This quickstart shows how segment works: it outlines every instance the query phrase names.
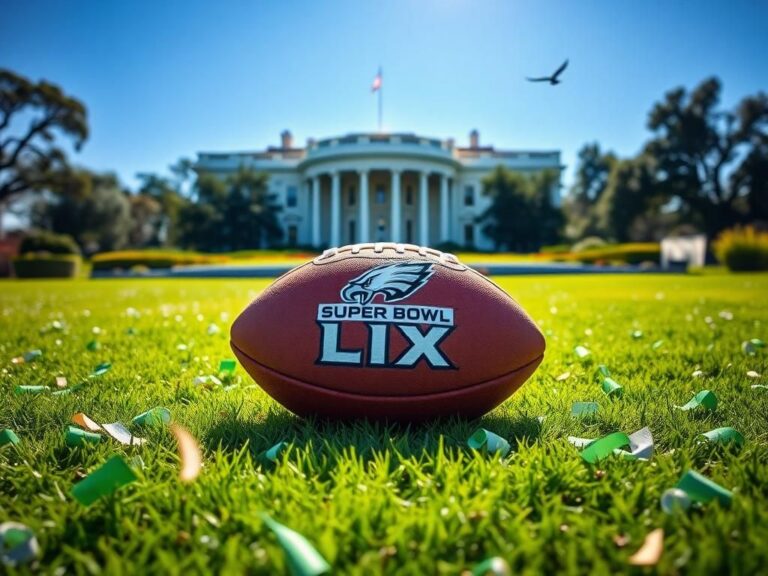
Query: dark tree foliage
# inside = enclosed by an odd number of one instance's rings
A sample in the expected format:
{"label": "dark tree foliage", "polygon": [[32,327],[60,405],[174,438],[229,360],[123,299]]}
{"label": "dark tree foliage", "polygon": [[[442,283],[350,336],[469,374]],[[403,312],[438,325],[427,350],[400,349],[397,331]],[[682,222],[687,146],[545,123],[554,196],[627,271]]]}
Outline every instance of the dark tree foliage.
{"label": "dark tree foliage", "polygon": [[711,237],[725,228],[766,217],[766,191],[765,176],[768,146],[768,96],[762,93],[744,98],[734,110],[724,110],[719,107],[721,84],[716,77],[704,81],[689,93],[682,87],[667,93],[664,99],[653,107],[649,116],[648,125],[654,136],[645,146],[645,154],[654,159],[657,188],[670,201],[679,203],[679,214],[681,221],[697,225]]}
{"label": "dark tree foliage", "polygon": [[120,249],[127,246],[132,225],[130,195],[122,189],[116,176],[110,173],[96,174],[80,170],[79,177],[87,181],[90,193],[83,197],[68,195],[60,195],[52,200],[44,197],[33,206],[31,217],[34,226],[61,234],[67,234],[75,238],[85,254]]}
{"label": "dark tree foliage", "polygon": [[603,235],[599,228],[595,208],[605,190],[611,170],[616,161],[615,155],[610,152],[602,152],[599,143],[585,144],[578,153],[578,161],[574,183],[567,198],[563,201],[563,209],[567,222],[565,237],[572,239],[577,239],[592,235]]}
{"label": "dark tree foliage", "polygon": [[182,244],[187,247],[209,251],[226,251],[246,249],[256,249],[276,244],[283,235],[277,216],[280,208],[267,186],[268,176],[242,167],[238,172],[224,180],[211,174],[203,173],[199,174],[195,189],[196,201],[183,205],[180,214]]}
{"label": "dark tree foliage", "polygon": [[543,245],[556,243],[559,239],[563,221],[562,212],[552,203],[552,192],[559,183],[557,173],[546,171],[530,176],[524,176],[499,165],[483,182],[483,193],[491,198],[491,206],[477,219],[483,226],[483,232],[492,239],[497,249],[505,249],[521,252],[536,251]]}
{"label": "dark tree foliage", "polygon": [[141,182],[137,195],[150,198],[159,205],[160,209],[159,213],[149,216],[150,222],[143,222],[146,232],[151,232],[151,239],[148,245],[167,246],[176,246],[179,240],[179,220],[181,209],[188,201],[179,192],[179,188],[167,178],[151,173],[141,173],[137,175]]}
{"label": "dark tree foliage", "polygon": [[649,159],[641,156],[637,158],[616,161],[613,166],[603,192],[594,211],[597,228],[606,238],[621,242],[643,240],[652,240],[653,238],[643,237],[647,230],[639,230],[641,226],[637,219],[660,211],[660,201],[657,194],[653,177],[652,165]]}
{"label": "dark tree foliage", "polygon": [[59,193],[84,193],[87,179],[81,178],[81,174],[69,166],[65,151],[59,145],[63,139],[70,138],[76,150],[80,149],[89,134],[85,106],[78,100],[63,93],[59,87],[45,81],[35,83],[8,70],[0,69],[0,206],[6,204],[13,198],[23,192],[49,190]]}

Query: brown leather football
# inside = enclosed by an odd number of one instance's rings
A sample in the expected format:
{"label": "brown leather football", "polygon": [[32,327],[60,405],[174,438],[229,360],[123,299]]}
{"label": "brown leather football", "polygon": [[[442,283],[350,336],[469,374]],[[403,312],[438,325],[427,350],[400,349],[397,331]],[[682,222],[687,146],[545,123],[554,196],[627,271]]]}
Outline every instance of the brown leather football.
{"label": "brown leather football", "polygon": [[231,331],[231,347],[244,368],[267,393],[295,414],[347,419],[362,418],[414,421],[446,416],[478,417],[502,403],[532,374],[542,360],[545,347],[544,337],[533,321],[511,297],[489,279],[459,262],[454,256],[427,248],[402,244],[382,243],[353,245],[328,250],[314,260],[281,276],[253,301],[234,322]]}

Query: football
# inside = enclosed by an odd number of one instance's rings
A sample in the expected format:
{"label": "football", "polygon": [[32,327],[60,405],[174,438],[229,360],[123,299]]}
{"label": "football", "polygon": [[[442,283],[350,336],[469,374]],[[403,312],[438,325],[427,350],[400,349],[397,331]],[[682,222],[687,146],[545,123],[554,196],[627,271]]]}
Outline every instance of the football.
{"label": "football", "polygon": [[419,421],[443,416],[478,417],[500,404],[521,386],[541,363],[546,345],[542,333],[523,309],[501,288],[448,253],[411,245],[379,243],[354,245],[326,250],[322,255],[278,278],[241,313],[231,327],[231,348],[247,372],[272,397],[296,415],[346,419],[362,418],[401,421]]}

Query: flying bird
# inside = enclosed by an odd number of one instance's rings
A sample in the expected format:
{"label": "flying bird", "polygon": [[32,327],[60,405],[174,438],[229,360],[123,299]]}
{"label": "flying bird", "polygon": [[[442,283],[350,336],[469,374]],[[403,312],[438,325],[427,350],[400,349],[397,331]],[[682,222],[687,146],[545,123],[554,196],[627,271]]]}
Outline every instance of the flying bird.
{"label": "flying bird", "polygon": [[527,80],[533,82],[548,82],[552,85],[556,85],[560,83],[559,76],[567,67],[569,62],[567,59],[551,76],[534,78],[526,77]]}

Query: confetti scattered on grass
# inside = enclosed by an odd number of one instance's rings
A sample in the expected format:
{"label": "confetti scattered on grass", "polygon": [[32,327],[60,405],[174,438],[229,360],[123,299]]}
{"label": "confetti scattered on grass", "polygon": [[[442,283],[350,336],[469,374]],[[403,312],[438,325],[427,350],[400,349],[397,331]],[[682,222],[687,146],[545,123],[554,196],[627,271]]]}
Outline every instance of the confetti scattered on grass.
{"label": "confetti scattered on grass", "polygon": [[276,463],[281,453],[287,448],[289,444],[287,442],[283,441],[276,444],[270,448],[264,451],[260,456],[263,461],[267,461],[271,463]]}
{"label": "confetti scattered on grass", "polygon": [[744,438],[743,435],[732,427],[720,427],[704,433],[701,435],[708,441],[713,443],[724,444],[734,443],[741,446],[744,442]]}
{"label": "confetti scattered on grass", "polygon": [[130,432],[125,425],[120,422],[103,424],[102,427],[112,438],[124,445],[139,446],[146,443],[146,439],[137,437]]}
{"label": "confetti scattered on grass", "polygon": [[219,364],[219,373],[223,374],[231,375],[236,371],[237,363],[235,359],[222,359]]}
{"label": "confetti scattered on grass", "polygon": [[665,343],[664,340],[658,340],[654,342],[651,347],[654,350],[658,350],[663,347]]}
{"label": "confetti scattered on grass", "polygon": [[576,417],[583,417],[593,415],[597,413],[599,407],[598,403],[594,402],[574,402],[571,409],[571,416]]}
{"label": "confetti scattered on grass", "polygon": [[559,382],[567,380],[571,376],[571,372],[570,371],[566,371],[555,378],[555,380]]}
{"label": "confetti scattered on grass", "polygon": [[331,567],[314,547],[304,536],[272,519],[268,514],[261,512],[260,516],[269,529],[274,533],[285,554],[289,569],[293,576],[318,576],[330,573]]}
{"label": "confetti scattered on grass", "polygon": [[511,569],[506,560],[500,557],[492,557],[481,562],[474,566],[471,572],[472,576],[511,576]]}
{"label": "confetti scattered on grass", "polygon": [[761,376],[761,374],[753,370],[751,370],[746,373],[747,377],[752,378],[760,378]]}
{"label": "confetti scattered on grass", "polygon": [[102,375],[108,372],[112,367],[111,363],[105,362],[97,365],[93,370],[90,377],[97,377]]}
{"label": "confetti scattered on grass", "polygon": [[599,377],[603,377],[606,378],[611,376],[611,375],[610,371],[606,365],[600,365],[598,366],[596,371]]}
{"label": "confetti scattered on grass", "polygon": [[681,406],[675,406],[678,410],[689,411],[700,407],[712,411],[716,409],[718,401],[716,395],[709,390],[703,390],[699,392],[690,400],[685,404]]}
{"label": "confetti scattered on grass", "polygon": [[[622,432],[613,433],[599,439],[588,439],[569,436],[568,441],[578,447],[584,449],[581,453],[582,458],[592,464],[604,459],[613,454],[620,455],[624,457],[640,459],[648,459],[652,457],[654,448],[654,442],[652,434],[649,428],[645,427],[629,435]],[[629,446],[630,451],[622,450],[624,446]]]}
{"label": "confetti scattered on grass", "polygon": [[602,391],[610,398],[619,398],[623,396],[623,387],[610,377],[605,377],[607,378],[603,378],[601,385]]}
{"label": "confetti scattered on grass", "polygon": [[676,487],[686,492],[691,500],[703,503],[716,499],[723,505],[727,506],[731,504],[733,494],[728,490],[695,471],[689,469],[681,478],[677,484]]}
{"label": "confetti scattered on grass", "polygon": [[85,429],[89,431],[94,432],[103,431],[102,427],[90,418],[84,413],[75,413],[72,418],[72,422]]}
{"label": "confetti scattered on grass", "polygon": [[74,447],[82,446],[86,444],[96,444],[100,442],[103,436],[94,432],[90,432],[73,426],[69,426],[65,435],[65,442],[67,446]]}
{"label": "confetti scattered on grass", "polygon": [[166,425],[171,422],[171,412],[167,408],[161,407],[155,407],[134,417],[131,421],[132,425],[143,426]]}
{"label": "confetti scattered on grass", "polygon": [[171,424],[170,429],[177,441],[179,453],[182,465],[179,476],[180,480],[184,482],[190,482],[195,480],[199,474],[202,466],[202,454],[197,442],[191,434],[184,428],[177,424]]}
{"label": "confetti scattered on grass", "polygon": [[121,487],[134,481],[138,478],[122,457],[115,455],[104,464],[74,486],[71,491],[73,497],[85,506],[89,506],[101,498],[111,494]]}
{"label": "confetti scattered on grass", "polygon": [[584,346],[579,345],[574,348],[574,353],[579,361],[585,362],[591,359],[591,352]]}
{"label": "confetti scattered on grass", "polygon": [[35,535],[30,528],[20,523],[14,522],[5,522],[0,525],[0,559],[3,565],[9,567],[16,567],[31,561],[39,555],[39,545]]}
{"label": "confetti scattered on grass", "polygon": [[13,430],[9,429],[4,429],[0,431],[0,447],[4,446],[8,444],[16,445],[20,443],[20,440]]}
{"label": "confetti scattered on grass", "polygon": [[663,552],[664,546],[664,529],[658,528],[648,534],[639,550],[628,559],[629,564],[637,566],[655,566],[659,561]]}
{"label": "confetti scattered on grass", "polygon": [[502,457],[506,456],[510,451],[511,447],[507,440],[488,430],[480,428],[471,435],[467,442],[470,448],[477,450],[487,451],[489,453],[497,453]]}
{"label": "confetti scattered on grass", "polygon": [[14,390],[17,395],[22,394],[44,394],[51,391],[50,387],[42,385],[17,385]]}

